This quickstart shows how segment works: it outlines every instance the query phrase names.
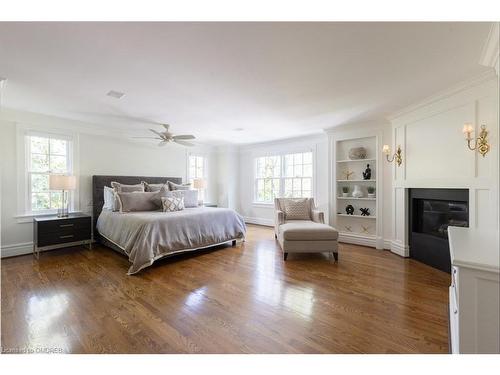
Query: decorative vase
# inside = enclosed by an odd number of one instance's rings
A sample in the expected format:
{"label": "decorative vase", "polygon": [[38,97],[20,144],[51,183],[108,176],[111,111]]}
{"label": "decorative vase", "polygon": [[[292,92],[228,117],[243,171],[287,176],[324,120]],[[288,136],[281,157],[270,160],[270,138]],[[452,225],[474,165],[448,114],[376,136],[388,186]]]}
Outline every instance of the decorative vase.
{"label": "decorative vase", "polygon": [[368,193],[368,197],[371,198],[375,198],[375,193]]}
{"label": "decorative vase", "polygon": [[349,195],[349,193],[342,193],[342,197],[348,197]]}
{"label": "decorative vase", "polygon": [[352,195],[354,198],[359,198],[363,197],[363,193],[359,185],[355,185],[353,190]]}
{"label": "decorative vase", "polygon": [[367,152],[365,148],[363,147],[354,147],[349,150],[349,155],[348,153],[349,159],[355,160],[364,159],[365,159],[367,155]]}

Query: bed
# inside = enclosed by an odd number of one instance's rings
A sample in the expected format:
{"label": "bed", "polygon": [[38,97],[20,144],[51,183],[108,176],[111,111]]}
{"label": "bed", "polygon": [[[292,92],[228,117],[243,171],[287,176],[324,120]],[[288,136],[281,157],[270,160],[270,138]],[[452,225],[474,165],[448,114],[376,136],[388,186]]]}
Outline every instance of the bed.
{"label": "bed", "polygon": [[158,259],[181,253],[203,249],[229,242],[234,246],[237,240],[243,240],[246,232],[245,224],[242,217],[232,209],[224,208],[205,207],[187,208],[181,211],[171,212],[154,211],[121,213],[102,209],[104,202],[103,192],[104,186],[111,186],[111,181],[132,185],[144,181],[151,184],[169,181],[177,184],[181,183],[181,179],[173,177],[110,176],[93,176],[93,200],[94,236],[97,241],[127,256],[131,264],[127,274],[132,275],[151,265]]}

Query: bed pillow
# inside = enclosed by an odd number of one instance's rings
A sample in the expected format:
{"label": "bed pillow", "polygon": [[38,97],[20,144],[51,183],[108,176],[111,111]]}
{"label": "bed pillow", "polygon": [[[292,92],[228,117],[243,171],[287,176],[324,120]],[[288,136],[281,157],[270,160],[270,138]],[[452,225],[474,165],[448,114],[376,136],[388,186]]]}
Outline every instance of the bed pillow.
{"label": "bed pillow", "polygon": [[140,192],[144,192],[144,186],[142,183],[133,185],[127,185],[116,182],[111,182],[111,187],[118,193]]}
{"label": "bed pillow", "polygon": [[153,192],[119,192],[114,194],[118,197],[118,208],[120,212],[148,211],[154,211],[159,209],[152,199],[157,193]]}
{"label": "bed pillow", "polygon": [[151,199],[155,205],[159,208],[162,208],[162,197],[172,197],[171,192],[168,191],[168,187],[165,183],[158,191],[155,191],[155,194]]}
{"label": "bed pillow", "polygon": [[181,196],[184,200],[184,204],[185,208],[189,208],[198,207],[198,190],[176,190],[178,191],[173,191],[169,192],[170,194],[166,196],[170,195],[174,197],[181,198]]}
{"label": "bed pillow", "polygon": [[189,190],[190,188],[190,184],[182,185],[174,183],[170,181],[168,181],[168,187],[170,191],[181,190]]}
{"label": "bed pillow", "polygon": [[163,212],[170,212],[179,211],[184,209],[184,199],[182,196],[181,198],[175,197],[162,197],[161,200],[162,204]]}
{"label": "bed pillow", "polygon": [[108,210],[114,211],[116,210],[115,197],[115,192],[112,188],[105,186],[104,189],[103,198],[104,196],[104,202],[103,209]]}
{"label": "bed pillow", "polygon": [[302,199],[288,199],[284,200],[284,212],[286,220],[310,220],[310,208],[309,199],[306,198]]}
{"label": "bed pillow", "polygon": [[[140,182],[144,185],[144,190],[147,192],[155,192],[160,191],[163,186],[166,186],[167,182],[163,183],[155,184],[150,184],[144,181]],[[166,188],[168,191],[168,186]],[[161,201],[160,204],[161,206]]]}

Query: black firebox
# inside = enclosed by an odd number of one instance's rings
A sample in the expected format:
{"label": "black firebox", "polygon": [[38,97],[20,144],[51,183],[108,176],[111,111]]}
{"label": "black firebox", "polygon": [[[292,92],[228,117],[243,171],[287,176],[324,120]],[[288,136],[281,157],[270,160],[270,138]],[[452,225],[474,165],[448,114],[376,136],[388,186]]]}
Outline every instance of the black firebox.
{"label": "black firebox", "polygon": [[468,199],[469,193],[467,189],[419,189],[410,189],[409,194],[409,233],[410,257],[436,268],[449,273],[451,272],[451,265],[448,240],[448,226],[452,226],[469,227],[469,216]]}

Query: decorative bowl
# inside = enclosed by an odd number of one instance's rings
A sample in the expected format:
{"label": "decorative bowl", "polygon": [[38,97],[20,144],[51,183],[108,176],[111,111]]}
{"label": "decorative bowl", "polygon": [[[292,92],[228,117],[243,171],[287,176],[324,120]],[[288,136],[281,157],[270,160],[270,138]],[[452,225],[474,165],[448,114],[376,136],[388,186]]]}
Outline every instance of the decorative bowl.
{"label": "decorative bowl", "polygon": [[354,147],[349,150],[349,159],[355,160],[364,159],[366,158],[367,154],[367,152],[365,148],[363,147]]}

